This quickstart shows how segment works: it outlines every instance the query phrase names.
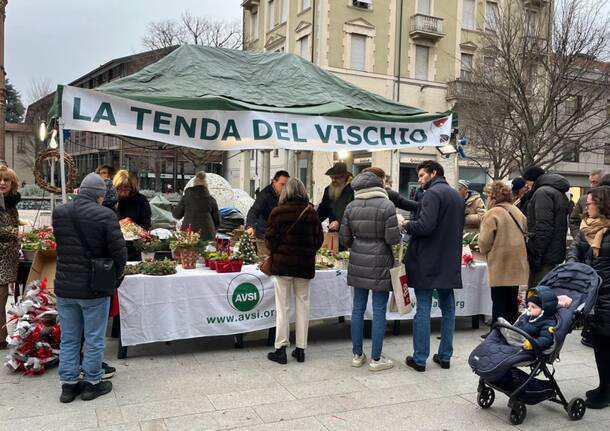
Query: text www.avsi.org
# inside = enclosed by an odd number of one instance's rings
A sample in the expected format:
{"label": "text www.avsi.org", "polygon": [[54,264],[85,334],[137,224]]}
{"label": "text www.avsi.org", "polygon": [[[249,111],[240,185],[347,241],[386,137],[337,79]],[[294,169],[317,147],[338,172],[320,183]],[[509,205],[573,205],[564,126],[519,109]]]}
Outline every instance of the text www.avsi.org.
{"label": "text www.avsi.org", "polygon": [[207,317],[207,324],[219,324],[226,323],[239,322],[251,320],[263,319],[271,317],[275,315],[275,310],[267,310],[263,312],[259,311],[252,313],[245,313],[238,315],[213,316]]}

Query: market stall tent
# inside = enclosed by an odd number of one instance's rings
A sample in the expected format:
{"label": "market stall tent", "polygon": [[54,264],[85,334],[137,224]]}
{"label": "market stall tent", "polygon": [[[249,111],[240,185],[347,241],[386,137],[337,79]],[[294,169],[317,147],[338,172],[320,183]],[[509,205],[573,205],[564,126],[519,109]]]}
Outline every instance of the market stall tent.
{"label": "market stall tent", "polygon": [[[400,104],[356,87],[294,54],[262,53],[189,45],[184,45],[162,59],[132,75],[114,81],[92,90],[67,86],[59,86],[50,116],[59,120],[60,128],[128,136],[205,150],[284,149],[322,151],[394,149],[425,146],[442,146],[448,141],[451,133],[451,113],[428,114],[416,108]],[[59,133],[62,148],[63,133]]]}

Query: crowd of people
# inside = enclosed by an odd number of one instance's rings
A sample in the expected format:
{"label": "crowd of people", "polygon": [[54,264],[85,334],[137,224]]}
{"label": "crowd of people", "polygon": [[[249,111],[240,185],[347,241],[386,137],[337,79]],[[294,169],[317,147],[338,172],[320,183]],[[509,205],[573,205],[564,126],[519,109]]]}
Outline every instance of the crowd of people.
{"label": "crowd of people", "polygon": [[[408,237],[408,247],[403,262],[417,300],[413,328],[413,352],[405,357],[406,366],[424,373],[430,353],[430,314],[435,290],[442,315],[440,345],[431,360],[443,369],[450,369],[455,325],[455,289],[461,289],[462,233],[478,231],[478,244],[487,261],[492,301],[492,320],[517,321],[519,286],[536,287],[545,275],[564,260],[586,263],[595,269],[603,281],[593,315],[588,318],[586,333],[593,348],[600,379],[599,387],[587,393],[587,406],[598,409],[610,405],[610,204],[610,177],[594,171],[590,177],[591,189],[571,208],[568,196],[569,182],[561,176],[533,166],[511,182],[494,181],[485,188],[486,201],[463,180],[455,189],[448,184],[441,164],[429,159],[417,166],[419,189],[413,201],[390,189],[384,170],[371,166],[354,177],[340,161],[325,173],[331,179],[317,208],[313,205],[304,185],[285,171],[278,171],[270,184],[259,193],[246,219],[246,230],[255,238],[260,256],[270,259],[275,285],[277,327],[274,351],[267,358],[282,364],[288,361],[290,298],[296,295],[296,346],[291,355],[299,362],[305,361],[309,320],[309,282],[314,278],[316,254],[323,242],[323,222],[328,222],[328,231],[337,233],[341,249],[351,249],[346,278],[354,290],[351,323],[353,367],[368,366],[372,372],[393,368],[393,361],[382,354],[386,311],[392,286],[390,272],[395,263],[392,247]],[[89,400],[109,392],[113,386],[104,378],[111,377],[115,370],[102,362],[111,295],[121,282],[126,261],[135,257],[122,238],[118,220],[128,217],[147,230],[151,227],[151,209],[146,198],[139,193],[137,178],[123,169],[115,173],[110,166],[103,166],[85,177],[74,200],[55,209],[53,216],[58,258],[55,288],[62,331],[59,375],[62,386],[61,402],[70,402],[78,395]],[[0,267],[0,307],[6,303],[8,285],[15,282],[19,248],[18,225],[19,180],[13,170],[0,166],[0,252],[4,255]],[[186,192],[173,212],[189,224],[214,234],[219,222],[218,205],[207,189],[205,173],[198,173],[193,187]],[[108,289],[92,290],[92,267],[99,258],[111,262],[113,280]],[[364,314],[371,291],[373,317],[370,361],[363,350]],[[397,208],[412,213],[405,221],[397,216]],[[566,255],[569,222],[574,240]],[[542,305],[531,299],[529,306]],[[2,319],[0,331],[5,331]]]}

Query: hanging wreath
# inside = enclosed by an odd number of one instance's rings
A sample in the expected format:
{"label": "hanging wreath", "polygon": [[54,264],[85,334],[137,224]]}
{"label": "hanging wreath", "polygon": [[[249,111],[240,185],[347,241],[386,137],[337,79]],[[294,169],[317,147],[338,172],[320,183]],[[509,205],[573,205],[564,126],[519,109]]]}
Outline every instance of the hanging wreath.
{"label": "hanging wreath", "polygon": [[[51,193],[58,194],[62,194],[61,186],[51,186],[46,180],[43,175],[44,169],[43,169],[45,161],[51,159],[52,161],[60,159],[60,154],[58,150],[53,149],[41,152],[36,159],[34,169],[34,176],[36,184],[44,190]],[[66,193],[72,193],[76,186],[76,177],[77,177],[74,159],[68,154],[64,154],[64,158],[66,171]]]}

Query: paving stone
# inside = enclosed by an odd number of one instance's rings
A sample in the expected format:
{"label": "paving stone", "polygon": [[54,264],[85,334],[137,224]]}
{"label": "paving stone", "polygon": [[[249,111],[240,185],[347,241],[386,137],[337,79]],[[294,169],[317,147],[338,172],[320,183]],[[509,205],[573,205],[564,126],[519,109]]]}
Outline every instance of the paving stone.
{"label": "paving stone", "polygon": [[[93,428],[97,427],[97,418],[93,410],[83,411],[76,411],[64,412],[57,408],[54,414],[47,414],[42,417],[41,416],[25,418],[18,418],[6,420],[0,420],[0,430],[20,430],[43,429],[46,431],[80,431],[86,428]],[[20,399],[18,402],[31,402],[26,399]],[[36,409],[35,404],[31,404],[29,409]]]}
{"label": "paving stone", "polygon": [[263,423],[252,409],[253,408],[247,408],[219,411],[201,414],[183,416],[166,419],[165,422],[169,431],[179,431],[196,430],[200,431],[207,430],[219,430],[240,427],[252,426]]}
{"label": "paving stone", "polygon": [[326,431],[326,429],[315,417],[308,417],[299,419],[284,421],[253,426],[249,426],[244,428],[238,428],[239,430],[260,431]]}
{"label": "paving stone", "polygon": [[288,392],[285,388],[278,384],[267,387],[244,391],[240,391],[223,394],[215,394],[207,396],[217,410],[223,410],[241,407],[245,407],[265,404],[276,403],[282,401],[294,400],[296,398]]}
{"label": "paving stone", "polygon": [[100,407],[96,409],[96,413],[99,427],[105,427],[117,425],[125,423],[120,407]]}
{"label": "paving stone", "polygon": [[168,429],[163,419],[157,419],[155,420],[139,422],[141,431],[167,431]]}
{"label": "paving stone", "polygon": [[294,419],[334,412],[344,411],[343,406],[337,401],[329,397],[314,398],[304,399],[274,403],[253,407],[258,415],[265,423],[269,423]]}
{"label": "paving stone", "polygon": [[213,411],[214,408],[209,400],[204,396],[199,398],[175,398],[166,400],[121,406],[120,410],[125,422],[138,422],[165,418]]}
{"label": "paving stone", "polygon": [[352,378],[348,378],[346,379],[330,379],[317,382],[313,382],[285,385],[284,386],[297,398],[310,398],[322,396],[353,392],[365,389],[366,387]]}

